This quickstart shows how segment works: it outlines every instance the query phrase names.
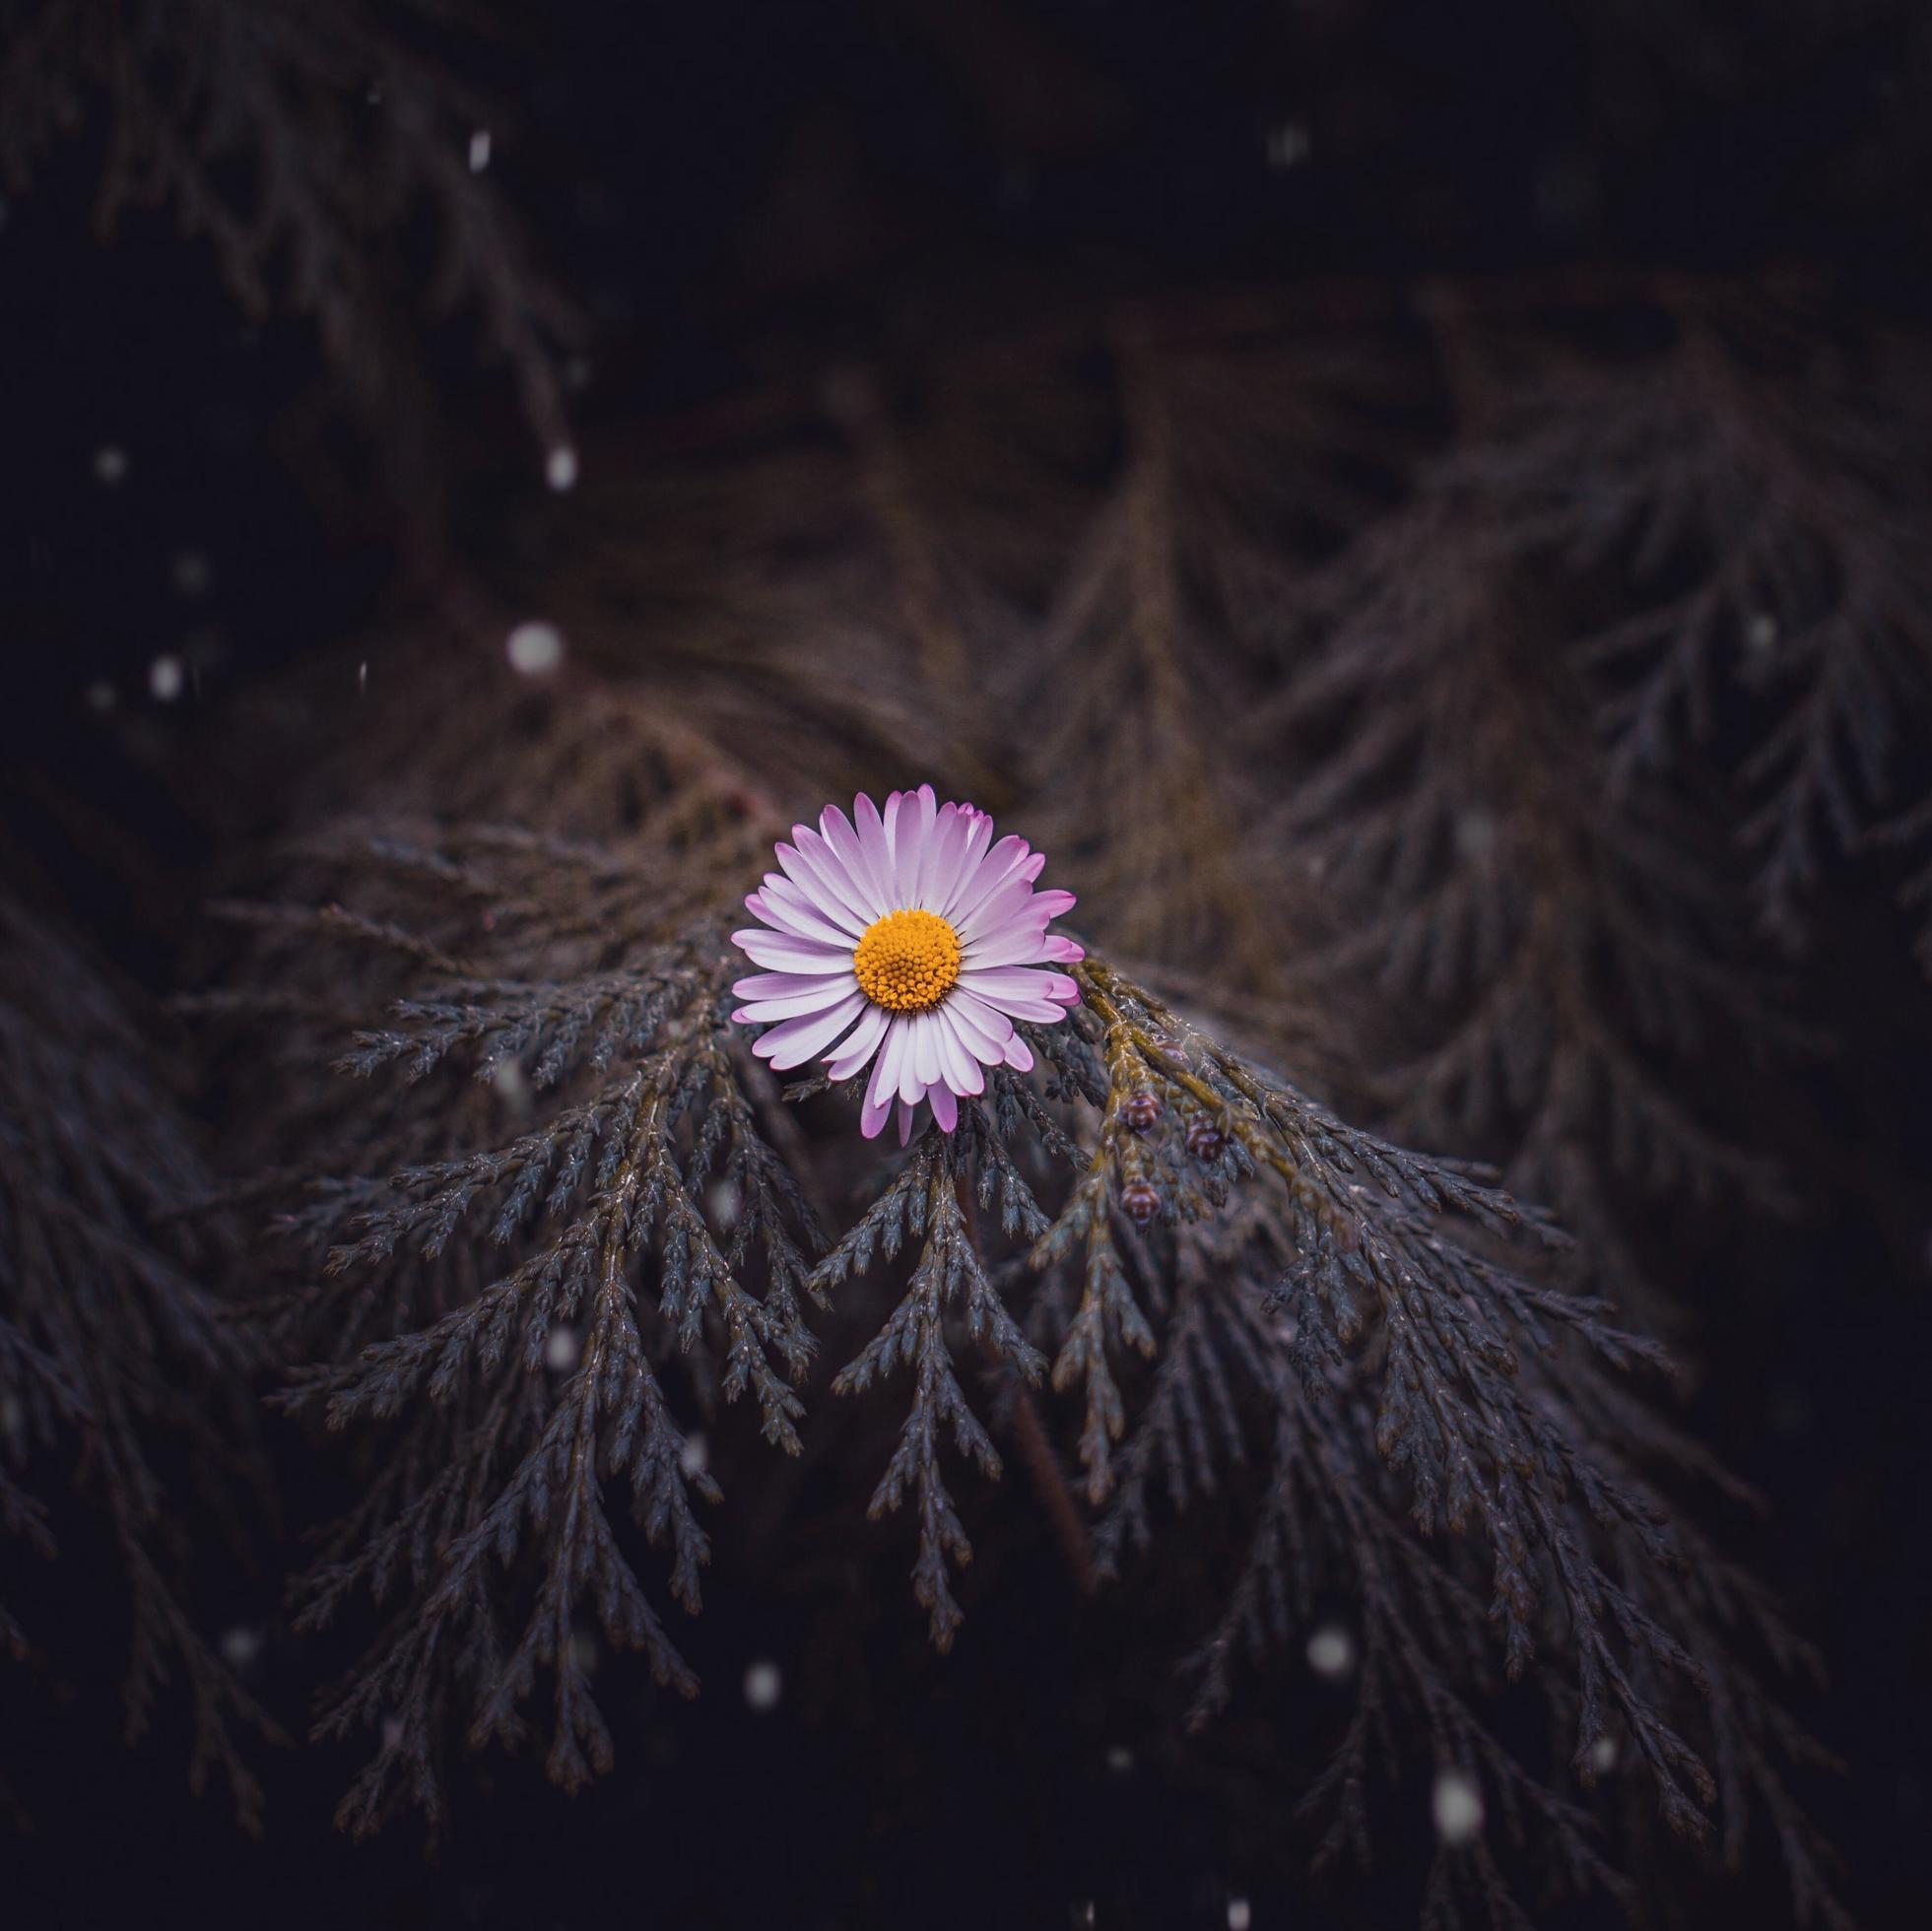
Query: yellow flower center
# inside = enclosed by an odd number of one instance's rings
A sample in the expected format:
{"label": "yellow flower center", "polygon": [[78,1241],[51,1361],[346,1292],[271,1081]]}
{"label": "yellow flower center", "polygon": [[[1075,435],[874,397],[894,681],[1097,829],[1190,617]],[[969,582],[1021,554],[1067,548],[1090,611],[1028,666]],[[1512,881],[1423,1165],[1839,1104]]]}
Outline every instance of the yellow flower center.
{"label": "yellow flower center", "polygon": [[861,937],[854,955],[854,971],[862,991],[876,1004],[893,1012],[921,1012],[938,1005],[960,976],[962,953],[958,937],[949,921],[926,909],[898,909],[878,918]]}

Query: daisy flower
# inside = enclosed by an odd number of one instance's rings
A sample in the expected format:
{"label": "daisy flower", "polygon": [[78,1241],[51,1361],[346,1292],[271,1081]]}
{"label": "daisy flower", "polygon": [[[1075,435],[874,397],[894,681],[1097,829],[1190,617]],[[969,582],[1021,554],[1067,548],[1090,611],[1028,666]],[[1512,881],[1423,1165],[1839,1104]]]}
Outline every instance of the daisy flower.
{"label": "daisy flower", "polygon": [[1014,1022],[1055,1023],[1080,996],[1074,979],[1049,967],[1083,958],[1079,944],[1046,932],[1048,921],[1072,907],[1074,894],[1033,889],[1046,860],[1015,834],[993,841],[993,820],[969,804],[938,804],[930,784],[889,796],[882,811],[867,795],[856,796],[851,819],[834,805],[774,848],[780,865],[745,902],[764,924],[735,932],[732,941],[765,970],[736,982],[737,1022],[769,1025],[752,1050],[785,1071],[819,1054],[835,1082],[871,1067],[860,1122],[865,1137],[877,1137],[896,1105],[901,1145],[909,1138],[916,1105],[927,1099],[942,1130],[955,1130],[959,1098],[981,1094],[988,1065],[1029,1071],[1033,1058]]}

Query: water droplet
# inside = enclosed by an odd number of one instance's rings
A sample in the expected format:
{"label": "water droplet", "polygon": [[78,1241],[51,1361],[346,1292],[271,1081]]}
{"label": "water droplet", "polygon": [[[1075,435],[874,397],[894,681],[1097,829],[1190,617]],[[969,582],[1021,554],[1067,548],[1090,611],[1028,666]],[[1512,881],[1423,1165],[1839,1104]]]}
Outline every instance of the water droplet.
{"label": "water droplet", "polygon": [[546,1340],[545,1349],[546,1365],[555,1372],[567,1373],[576,1368],[580,1356],[580,1339],[575,1329],[566,1324],[560,1324],[552,1329]]}
{"label": "water droplet", "polygon": [[708,1468],[708,1441],[703,1432],[695,1432],[685,1439],[680,1451],[680,1467],[687,1479],[695,1479],[705,1474]]}
{"label": "water droplet", "polygon": [[1615,1768],[1619,1755],[1617,1743],[1613,1736],[1601,1736],[1590,1745],[1589,1761],[1593,1769],[1601,1775]]}

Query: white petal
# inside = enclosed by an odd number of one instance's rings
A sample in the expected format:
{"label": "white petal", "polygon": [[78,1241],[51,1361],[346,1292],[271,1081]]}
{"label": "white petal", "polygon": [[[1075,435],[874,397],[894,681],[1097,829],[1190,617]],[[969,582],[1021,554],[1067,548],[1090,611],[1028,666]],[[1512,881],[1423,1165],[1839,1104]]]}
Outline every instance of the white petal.
{"label": "white petal", "polygon": [[926,1083],[920,1072],[919,1038],[925,1015],[912,1015],[896,1030],[896,1035],[900,1042],[898,1069],[898,1091],[899,1099],[908,1104],[916,1104],[924,1096]]}
{"label": "white petal", "polygon": [[1008,1017],[996,1011],[970,993],[956,986],[947,1001],[946,1009],[953,1017],[956,1029],[964,1042],[983,1064],[996,1065],[1002,1063],[1007,1040],[1012,1036],[1013,1023]]}
{"label": "white petal", "polygon": [[937,1012],[940,1048],[944,1081],[956,1094],[971,1096],[983,1092],[984,1078],[980,1063],[961,1030],[951,1001]]}
{"label": "white petal", "polygon": [[914,1107],[902,1101],[898,1106],[898,1120],[899,1143],[902,1148],[908,1144],[914,1120]]}
{"label": "white petal", "polygon": [[868,1110],[883,1108],[896,1091],[898,1062],[902,1045],[902,1027],[890,1021],[884,1040],[875,1060],[867,1088],[866,1106]]}

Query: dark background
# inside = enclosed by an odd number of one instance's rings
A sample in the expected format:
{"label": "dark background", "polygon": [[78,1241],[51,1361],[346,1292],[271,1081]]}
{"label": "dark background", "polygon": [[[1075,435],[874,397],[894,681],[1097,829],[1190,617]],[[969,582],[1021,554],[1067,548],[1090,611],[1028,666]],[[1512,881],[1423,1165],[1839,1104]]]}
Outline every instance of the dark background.
{"label": "dark background", "polygon": [[[1924,7],[1816,3],[1128,4],[782,4],[538,8],[502,38],[464,38],[462,59],[502,106],[492,164],[590,326],[573,419],[608,444],[693,420],[745,387],[1125,295],[1321,276],[1506,275],[1567,263],[1824,268],[1847,301],[1920,325],[1932,66]],[[571,1804],[500,1762],[433,1862],[408,1826],[353,1848],[326,1826],[347,1765],[326,1749],[271,1762],[269,1837],[244,1844],[218,1802],[188,1802],[171,1726],[118,1751],[112,1564],[70,1536],[57,1598],[79,1654],[98,1634],[72,1618],[91,1560],[102,1579],[98,1672],[16,1713],[29,1834],[0,1844],[12,1923],[105,1923],[121,1910],[303,1924],[639,1923],[1074,1922],[1221,1924],[1227,1897],[1253,1894],[1257,1925],[1294,1922],[1256,1875],[1271,1820],[1220,1800],[1214,1783],[1136,1755],[1133,1712],[1096,1708],[1068,1729],[986,1688],[1048,1680],[1096,1631],[1056,1606],[1049,1552],[1022,1549],[949,1663],[922,1660],[909,1614],[855,1633],[919,1687],[895,1742],[882,1743],[863,1696],[799,1693],[763,1718],[735,1705],[737,1658],[794,1653],[813,1614],[781,1591],[716,1598],[691,1633],[694,1664],[727,1689],[691,1711],[640,1701],[615,1778]],[[68,876],[79,912],[137,977],[165,988],[210,832],[154,786],[239,689],[367,623],[542,487],[542,452],[459,324],[423,332],[436,487],[341,500],[287,435],[323,374],[304,323],[244,318],[165,213],[131,216],[106,245],[89,228],[106,134],[97,115],[0,212],[0,749],[11,831]],[[1925,1922],[1928,1693],[1925,1549],[1932,996],[1902,954],[1843,1030],[1823,1106],[1838,1108],[1840,1176],[1797,1231],[1723,1219],[1656,1231],[1699,1283],[1698,1428],[1775,1506],[1746,1542],[1829,1659],[1832,1680],[1806,1713],[1851,1765],[1819,1799],[1866,1922]],[[147,894],[102,885],[43,805],[48,784],[141,830],[154,861]],[[1821,907],[1821,958],[1869,958],[1887,918],[1851,884]],[[278,1561],[265,1549],[260,1572],[210,1575],[225,1621],[273,1623]],[[313,1660],[271,1642],[255,1669],[262,1694],[294,1717]],[[149,665],[184,652],[195,687],[171,705],[150,695]],[[1776,1912],[1774,1875],[1736,1898],[1752,1923]],[[127,480],[103,489],[95,451],[126,448]],[[1373,1889],[1332,1906],[1341,1921],[1376,1922]],[[183,551],[207,558],[205,593],[177,587]],[[272,823],[273,798],[244,798],[236,822]],[[115,694],[110,726],[88,698],[103,679]]]}

